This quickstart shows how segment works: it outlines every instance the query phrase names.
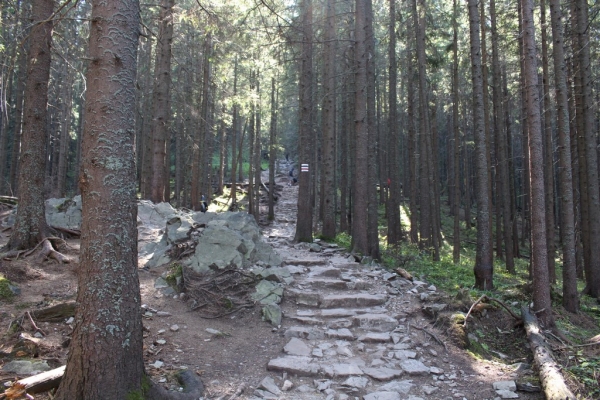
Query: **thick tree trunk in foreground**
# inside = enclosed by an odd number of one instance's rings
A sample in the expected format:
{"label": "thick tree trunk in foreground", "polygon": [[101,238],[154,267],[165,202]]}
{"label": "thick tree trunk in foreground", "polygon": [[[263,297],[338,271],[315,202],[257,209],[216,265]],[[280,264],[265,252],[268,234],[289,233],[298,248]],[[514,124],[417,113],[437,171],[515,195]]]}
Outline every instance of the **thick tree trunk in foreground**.
{"label": "thick tree trunk in foreground", "polygon": [[477,238],[476,263],[474,268],[476,289],[489,290],[493,288],[493,272],[491,230],[490,211],[491,207],[488,188],[489,186],[488,163],[485,134],[483,102],[483,87],[479,23],[478,0],[469,0],[468,4],[470,20],[470,34],[473,90],[473,110],[477,191],[476,189],[477,205]]}
{"label": "thick tree trunk in foreground", "polygon": [[90,39],[90,57],[95,61],[90,64],[87,75],[86,117],[82,147],[82,173],[80,177],[82,200],[81,270],[78,276],[78,310],[65,375],[57,394],[56,399],[124,399],[136,392],[141,393],[145,377],[142,353],[142,331],[139,284],[137,273],[137,243],[135,187],[134,132],[135,86],[139,17],[138,1],[108,1],[94,3]]}
{"label": "thick tree trunk in foreground", "polygon": [[26,86],[24,98],[24,115],[23,120],[18,193],[20,199],[14,227],[6,249],[17,250],[35,247],[48,233],[48,228],[45,216],[45,195],[44,191],[45,175],[45,163],[47,136],[47,117],[48,87],[51,59],[51,38],[53,26],[52,20],[48,20],[53,11],[54,0],[35,0],[32,4],[32,13],[31,22],[34,24],[29,37],[30,45],[28,54]]}

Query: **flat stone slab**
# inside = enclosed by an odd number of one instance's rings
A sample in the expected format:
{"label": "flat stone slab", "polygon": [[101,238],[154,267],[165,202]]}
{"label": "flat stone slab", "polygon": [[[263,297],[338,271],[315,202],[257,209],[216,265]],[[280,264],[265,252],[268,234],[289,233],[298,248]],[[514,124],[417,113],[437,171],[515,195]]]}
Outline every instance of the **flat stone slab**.
{"label": "flat stone slab", "polygon": [[307,325],[315,326],[320,325],[324,325],[326,322],[322,320],[316,318],[310,317],[305,317],[297,315],[293,315],[289,316],[286,316],[287,318],[302,324]]}
{"label": "flat stone slab", "polygon": [[322,259],[287,259],[282,262],[282,266],[286,266],[290,265],[297,266],[322,266],[324,262],[323,261]]}
{"label": "flat stone slab", "polygon": [[325,332],[326,337],[329,338],[347,340],[355,340],[355,337],[349,329],[343,328],[341,329],[330,329]]}
{"label": "flat stone slab", "polygon": [[339,278],[342,271],[338,268],[327,267],[319,266],[314,266],[309,269],[308,278],[321,277],[328,277]]}
{"label": "flat stone slab", "polygon": [[388,297],[387,295],[377,294],[373,295],[364,293],[356,293],[358,294],[344,295],[329,295],[323,296],[320,306],[320,308],[341,308],[364,307],[369,307],[383,305],[387,301]]}
{"label": "flat stone slab", "polygon": [[388,333],[369,332],[365,334],[358,337],[358,341],[368,343],[386,343],[391,341],[391,335]]}
{"label": "flat stone slab", "polygon": [[304,305],[314,307],[318,307],[321,302],[321,297],[318,292],[314,292],[303,290],[291,288],[287,288],[285,293],[288,298],[292,300],[299,305]]}
{"label": "flat stone slab", "polygon": [[364,329],[367,329],[379,332],[390,332],[394,330],[398,324],[398,321],[394,318],[388,315],[384,314],[364,314],[362,315],[358,315],[353,317],[353,325],[358,326]]}
{"label": "flat stone slab", "polygon": [[412,380],[404,380],[402,381],[394,381],[387,383],[379,388],[379,390],[388,391],[392,391],[397,392],[403,394],[408,394],[414,385],[413,386]]}
{"label": "flat stone slab", "polygon": [[293,337],[284,347],[284,352],[289,355],[298,356],[310,356],[312,352],[312,348],[299,338]]}
{"label": "flat stone slab", "polygon": [[369,383],[369,379],[365,377],[360,377],[354,376],[345,380],[342,384],[342,385],[350,387],[355,388],[361,389],[366,387]]}
{"label": "flat stone slab", "polygon": [[289,338],[296,338],[312,340],[324,339],[325,337],[324,332],[316,328],[308,327],[295,326],[288,328],[284,334],[284,337]]}
{"label": "flat stone slab", "polygon": [[421,362],[417,360],[409,359],[400,361],[400,366],[407,374],[412,375],[424,375],[430,373],[430,369]]}
{"label": "flat stone slab", "polygon": [[496,390],[503,390],[516,391],[517,387],[515,381],[509,380],[511,381],[498,381],[493,383],[493,388]]}
{"label": "flat stone slab", "polygon": [[259,389],[263,389],[271,393],[276,395],[280,395],[282,393],[280,389],[277,386],[273,378],[269,377],[265,377],[261,382],[259,386]]}
{"label": "flat stone slab", "polygon": [[363,396],[363,400],[402,400],[399,393],[395,392],[385,391],[377,391],[379,392],[374,392]]}
{"label": "flat stone slab", "polygon": [[395,379],[399,377],[403,374],[403,370],[394,369],[385,367],[380,367],[378,368],[364,368],[364,373],[370,377],[377,380],[382,381],[389,381]]}
{"label": "flat stone slab", "polygon": [[318,376],[320,370],[320,366],[317,362],[313,362],[313,358],[307,357],[291,356],[287,356],[270,360],[267,365],[267,371],[286,372],[290,374],[295,374],[299,376]]}
{"label": "flat stone slab", "polygon": [[402,360],[411,359],[417,358],[416,357],[417,353],[415,351],[407,350],[399,350],[394,353],[395,358]]}
{"label": "flat stone slab", "polygon": [[331,378],[337,377],[358,376],[363,375],[363,372],[359,366],[355,364],[343,364],[339,363],[341,364],[322,365],[322,370],[325,375]]}
{"label": "flat stone slab", "polygon": [[313,288],[341,290],[345,290],[350,289],[348,285],[349,283],[342,280],[337,279],[319,278],[309,278],[302,280],[302,285],[309,286]]}

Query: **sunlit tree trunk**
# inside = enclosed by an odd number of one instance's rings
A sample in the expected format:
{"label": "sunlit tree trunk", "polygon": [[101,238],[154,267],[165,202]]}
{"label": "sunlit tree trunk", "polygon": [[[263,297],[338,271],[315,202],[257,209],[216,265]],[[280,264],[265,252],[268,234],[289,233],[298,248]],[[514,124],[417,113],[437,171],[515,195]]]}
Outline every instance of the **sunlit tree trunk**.
{"label": "sunlit tree trunk", "polygon": [[163,0],[160,9],[160,30],[158,38],[153,99],[153,127],[152,131],[153,145],[152,177],[151,200],[156,203],[165,201],[165,188],[168,177],[165,173],[168,162],[166,158],[166,147],[168,143],[168,130],[170,114],[171,58],[171,45],[173,38],[173,14],[174,0]]}
{"label": "sunlit tree trunk", "polygon": [[277,136],[277,116],[276,93],[276,86],[275,77],[272,77],[271,86],[271,117],[270,124],[269,147],[269,193],[268,204],[269,208],[268,213],[268,220],[272,222],[275,218],[274,213],[275,191],[275,168],[277,152],[276,148]]}
{"label": "sunlit tree trunk", "polygon": [[22,130],[21,154],[19,170],[19,205],[13,230],[6,249],[11,250],[17,250],[33,248],[49,234],[45,216],[44,194],[47,133],[47,118],[48,88],[51,60],[51,40],[53,24],[49,18],[53,13],[54,0],[34,0],[32,4],[32,12],[31,19],[32,27],[29,37],[29,44],[26,81],[24,99],[24,112]]}

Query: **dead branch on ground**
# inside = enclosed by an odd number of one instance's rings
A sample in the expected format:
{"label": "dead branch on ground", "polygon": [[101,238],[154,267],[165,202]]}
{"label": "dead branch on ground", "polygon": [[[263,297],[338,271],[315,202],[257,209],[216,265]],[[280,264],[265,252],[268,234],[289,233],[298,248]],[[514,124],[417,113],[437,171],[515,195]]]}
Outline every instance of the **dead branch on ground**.
{"label": "dead branch on ground", "polygon": [[521,321],[521,318],[514,313],[505,303],[497,299],[489,297],[488,296],[484,294],[471,306],[466,316],[465,315],[464,327],[466,328],[467,324],[467,320],[469,316],[477,305],[478,304],[484,300],[493,301],[497,303],[507,310],[508,313],[514,318],[519,321]]}

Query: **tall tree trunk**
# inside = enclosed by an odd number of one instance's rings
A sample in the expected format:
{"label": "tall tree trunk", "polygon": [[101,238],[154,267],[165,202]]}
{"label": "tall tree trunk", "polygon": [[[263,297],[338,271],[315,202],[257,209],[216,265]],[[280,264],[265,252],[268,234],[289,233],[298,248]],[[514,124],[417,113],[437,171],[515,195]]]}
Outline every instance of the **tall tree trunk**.
{"label": "tall tree trunk", "polygon": [[367,74],[367,91],[366,91],[368,151],[367,176],[366,186],[368,199],[367,233],[368,253],[373,259],[380,259],[379,237],[378,224],[378,203],[376,187],[374,183],[378,181],[377,174],[377,131],[376,110],[375,87],[376,82],[375,77],[375,64],[376,56],[375,41],[373,23],[373,13],[372,0],[365,0],[365,42]]}
{"label": "tall tree trunk", "polygon": [[577,312],[579,308],[579,300],[577,292],[576,252],[573,188],[571,149],[569,126],[569,114],[565,59],[564,50],[564,36],[560,0],[550,0],[553,47],[553,54],[558,122],[559,158],[559,176],[560,198],[561,238],[563,254],[563,305],[567,311]]}
{"label": "tall tree trunk", "polygon": [[389,49],[388,53],[389,69],[389,111],[388,134],[388,144],[387,148],[388,152],[389,188],[389,193],[387,209],[388,235],[388,245],[398,245],[402,239],[402,230],[399,207],[400,205],[400,187],[398,147],[399,143],[397,105],[397,74],[396,47],[396,11],[395,0],[389,0],[389,13],[390,17],[389,30]]}
{"label": "tall tree trunk", "polygon": [[17,79],[17,91],[15,97],[15,122],[12,145],[9,176],[10,190],[10,194],[14,194],[17,190],[18,183],[19,159],[21,147],[21,141],[23,114],[23,105],[27,67],[27,51],[23,51],[19,57],[19,65]]}
{"label": "tall tree trunk", "polygon": [[59,152],[57,176],[56,197],[62,197],[66,196],[66,184],[67,176],[68,158],[70,139],[71,114],[73,106],[72,101],[73,87],[72,89],[73,79],[73,74],[67,71],[67,77],[65,80],[65,86],[63,116],[61,126],[59,144]]}
{"label": "tall tree trunk", "polygon": [[236,55],[234,69],[234,82],[233,93],[234,97],[232,121],[231,136],[231,167],[230,171],[231,186],[230,195],[233,209],[237,202],[237,159],[238,155],[237,152],[238,128],[239,124],[238,105],[236,99],[237,94],[238,64],[238,60]]}
{"label": "tall tree trunk", "polygon": [[322,118],[323,122],[323,154],[322,158],[323,162],[323,194],[323,210],[322,208],[323,218],[322,234],[325,238],[332,239],[336,237],[335,200],[336,187],[335,180],[335,109],[336,105],[335,80],[336,21],[335,14],[335,4],[334,0],[328,0],[325,5],[326,9],[326,18],[325,41],[323,52],[323,61],[324,65],[323,76],[323,114]]}
{"label": "tall tree trunk", "polygon": [[458,9],[457,0],[453,0],[453,56],[452,79],[453,125],[453,135],[452,146],[453,162],[451,167],[453,172],[452,191],[453,196],[452,203],[454,217],[453,230],[453,262],[457,265],[460,261],[460,251],[461,247],[460,234],[460,172],[459,149],[459,99],[458,70],[459,66],[458,61]]}
{"label": "tall tree trunk", "polygon": [[31,21],[32,27],[29,37],[29,43],[27,71],[24,99],[24,113],[22,131],[22,144],[19,177],[19,187],[18,194],[20,199],[14,227],[6,249],[15,250],[32,248],[48,235],[48,228],[45,216],[45,195],[44,191],[45,175],[45,162],[47,138],[47,118],[48,88],[51,60],[51,39],[53,24],[51,18],[54,4],[54,0],[35,0],[32,4],[32,10]]}
{"label": "tall tree trunk", "polygon": [[[310,170],[311,148],[314,144],[312,130],[313,100],[312,95],[313,75],[312,66],[313,60],[312,5],[312,0],[302,0],[302,33],[303,37],[301,50],[299,94],[299,139],[298,150],[300,169],[298,176],[299,183],[298,200],[298,212],[295,236],[295,242],[313,242],[312,227],[313,211],[311,201],[311,174]],[[306,171],[301,167],[306,164]]]}
{"label": "tall tree trunk", "polygon": [[258,223],[260,214],[260,193],[262,180],[261,175],[262,170],[261,165],[261,151],[262,147],[261,142],[262,131],[261,120],[261,110],[262,106],[260,98],[260,75],[257,70],[256,77],[256,112],[255,110],[256,118],[256,127],[254,147],[254,160],[252,161],[254,165],[255,185],[255,189],[254,193],[255,197],[254,208],[254,214]]}
{"label": "tall tree trunk", "polygon": [[153,99],[153,126],[152,133],[153,141],[152,186],[151,200],[156,203],[165,201],[165,188],[168,178],[165,173],[168,162],[166,158],[166,148],[168,142],[170,111],[171,61],[171,45],[173,37],[173,14],[174,0],[162,0],[160,11],[160,30],[158,39]]}
{"label": "tall tree trunk", "polygon": [[274,221],[275,183],[275,168],[277,152],[276,148],[277,134],[277,116],[276,93],[275,77],[272,77],[271,86],[271,117],[270,124],[269,147],[269,177],[268,216],[268,221]]}
{"label": "tall tree trunk", "polygon": [[223,104],[221,111],[221,117],[219,131],[219,163],[218,174],[217,193],[215,194],[221,195],[223,194],[225,169],[227,162],[226,148],[227,138],[225,124],[225,107]]}
{"label": "tall tree trunk", "polygon": [[469,12],[473,94],[473,113],[474,127],[477,197],[477,238],[476,261],[474,269],[476,288],[483,290],[493,290],[493,268],[491,240],[491,225],[489,215],[490,209],[488,164],[485,133],[483,102],[483,86],[481,56],[480,35],[479,29],[480,25],[477,0],[468,0]]}
{"label": "tall tree trunk", "polygon": [[[139,27],[139,7],[136,1],[109,1],[93,3],[90,43],[90,56],[94,61],[88,68],[85,133],[83,137],[83,163],[80,183],[83,200],[83,211],[81,250],[81,271],[78,275],[78,309],[65,373],[55,398],[60,400],[87,399],[125,399],[135,392],[141,393],[144,373],[140,291],[137,273],[137,249],[135,185],[134,135],[135,81]],[[111,31],[119,34],[107,35]]]}
{"label": "tall tree trunk", "polygon": [[546,224],[548,263],[549,278],[552,285],[556,282],[555,259],[556,248],[555,247],[555,227],[554,192],[554,169],[553,150],[554,148],[552,130],[552,116],[553,110],[550,97],[550,86],[549,82],[550,78],[548,64],[548,45],[546,15],[546,5],[545,0],[540,0],[541,49],[542,49],[542,74],[544,117],[543,124],[544,130],[543,134],[544,142],[544,181],[545,179]]}
{"label": "tall tree trunk", "polygon": [[[152,73],[152,40],[148,40],[148,69],[144,81],[144,86],[146,90],[143,108],[142,107],[143,118],[143,122],[141,135],[142,139],[141,169],[140,184],[141,195],[143,199],[150,199],[152,194],[152,183],[153,175],[152,171],[153,165],[153,139],[152,135],[154,123],[152,116],[153,98],[150,94],[150,89],[153,88]],[[191,94],[191,88],[189,90]]]}
{"label": "tall tree trunk", "polygon": [[[495,0],[490,0],[490,8],[492,43],[493,92],[494,116],[494,120],[496,128],[496,146],[498,150],[496,158],[499,178],[498,180],[499,184],[496,191],[498,204],[501,210],[502,220],[502,226],[505,250],[505,262],[506,268],[509,273],[514,274],[515,270],[512,232],[510,189],[508,166],[507,135],[504,113],[502,87],[502,74],[500,66],[498,43],[498,37],[496,13]],[[496,233],[500,236],[500,231]]]}
{"label": "tall tree trunk", "polygon": [[592,92],[593,83],[590,58],[590,42],[588,8],[588,1],[576,0],[577,22],[576,29],[579,42],[579,66],[581,78],[582,127],[583,131],[578,132],[579,136],[584,138],[584,146],[579,148],[580,153],[585,153],[585,169],[587,181],[587,191],[589,243],[589,259],[586,270],[586,287],[583,293],[589,293],[592,297],[600,298],[600,254],[598,250],[600,246],[600,191],[598,177],[598,168],[597,139],[594,134],[594,108]]}
{"label": "tall tree trunk", "polygon": [[537,311],[536,315],[545,326],[554,326],[548,271],[548,260],[546,231],[544,181],[543,155],[540,108],[537,69],[537,57],[533,16],[533,0],[522,0],[522,10],[525,84],[527,99],[527,117],[529,136],[528,144],[530,156],[529,161],[529,178],[531,186],[531,216],[532,226],[531,237],[532,249],[533,295],[534,305],[533,310]]}
{"label": "tall tree trunk", "polygon": [[368,194],[369,176],[368,172],[369,152],[369,146],[367,106],[367,58],[371,55],[367,54],[366,9],[366,0],[357,0],[355,14],[355,53],[356,65],[355,82],[356,86],[355,97],[355,125],[354,174],[353,179],[354,183],[352,217],[352,248],[355,252],[365,255],[369,254],[368,237],[367,233],[368,225]]}

